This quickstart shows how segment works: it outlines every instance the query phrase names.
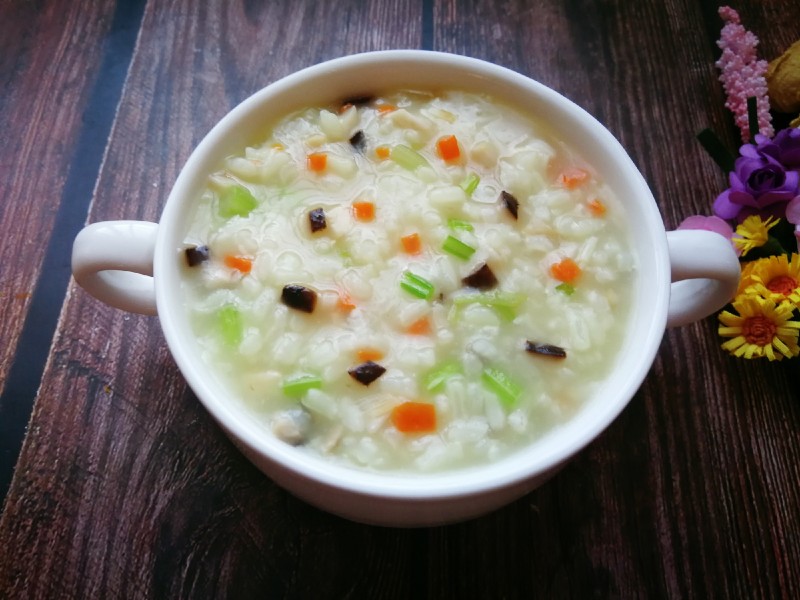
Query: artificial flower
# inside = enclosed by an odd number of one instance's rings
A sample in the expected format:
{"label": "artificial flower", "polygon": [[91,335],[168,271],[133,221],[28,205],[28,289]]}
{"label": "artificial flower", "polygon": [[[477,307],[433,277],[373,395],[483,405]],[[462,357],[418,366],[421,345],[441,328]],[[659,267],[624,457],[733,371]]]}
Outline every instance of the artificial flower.
{"label": "artificial flower", "polygon": [[746,293],[756,294],[777,302],[787,301],[795,307],[800,307],[800,254],[795,253],[789,258],[784,254],[776,256],[770,256],[753,262],[753,267],[749,274],[750,286],[746,289]]}
{"label": "artificial flower", "polygon": [[743,256],[754,248],[763,246],[769,240],[769,230],[778,223],[777,219],[770,217],[765,221],[761,219],[758,215],[753,215],[746,218],[736,229],[737,236],[732,239],[732,243],[741,250],[740,255]]}
{"label": "artificial flower", "polygon": [[768,93],[775,110],[786,113],[800,112],[800,41],[797,41],[782,55],[769,63],[765,76],[768,86]]}
{"label": "artificial flower", "polygon": [[786,211],[786,217],[787,221],[795,225],[795,229],[794,234],[797,241],[798,248],[800,251],[800,194],[787,204]]}
{"label": "artificial flower", "polygon": [[[683,220],[677,227],[678,230],[702,230],[715,232],[732,242],[734,231],[731,225],[724,220],[716,216],[693,215]],[[740,250],[734,243],[732,245],[738,256],[740,254]]]}
{"label": "artificial flower", "polygon": [[741,222],[748,216],[755,214],[780,218],[785,216],[786,205],[798,195],[798,186],[800,175],[797,171],[789,170],[769,154],[762,153],[759,148],[746,143],[740,150],[740,157],[736,160],[734,170],[729,174],[730,187],[717,197],[713,205],[716,215],[726,220],[737,220]]}
{"label": "artificial flower", "polygon": [[722,324],[719,328],[719,335],[729,339],[722,344],[722,348],[735,356],[748,359],[765,357],[771,361],[794,357],[800,354],[800,347],[797,342],[800,322],[791,320],[793,313],[793,306],[787,302],[776,304],[772,299],[765,299],[758,296],[744,295],[734,300],[733,307],[736,313],[725,310],[718,317]]}
{"label": "artificial flower", "polygon": [[756,97],[759,132],[769,137],[773,135],[765,75],[768,68],[767,61],[757,59],[756,48],[759,42],[758,38],[742,26],[737,11],[725,5],[718,11],[725,24],[722,28],[718,45],[723,51],[716,65],[721,71],[720,79],[727,97],[726,106],[734,115],[744,142],[750,141],[750,133],[747,101],[749,97]]}
{"label": "artificial flower", "polygon": [[800,128],[788,128],[779,131],[772,139],[760,134],[756,134],[754,144],[746,144],[740,148],[740,155],[750,158],[770,158],[780,164],[788,171],[800,169]]}
{"label": "artificial flower", "polygon": [[741,263],[741,272],[739,285],[736,293],[736,297],[745,294],[746,290],[753,286],[756,282],[752,277],[752,273],[759,261],[749,261]]}

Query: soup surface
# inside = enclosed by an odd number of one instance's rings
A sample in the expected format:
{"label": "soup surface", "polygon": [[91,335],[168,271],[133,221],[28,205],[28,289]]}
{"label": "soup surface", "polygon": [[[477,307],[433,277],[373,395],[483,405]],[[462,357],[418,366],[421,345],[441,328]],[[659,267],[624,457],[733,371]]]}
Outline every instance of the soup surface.
{"label": "soup surface", "polygon": [[624,214],[614,195],[576,149],[566,148],[545,125],[485,96],[455,91],[433,94],[402,91],[371,98],[354,98],[334,106],[311,108],[288,116],[266,133],[263,142],[227,159],[198,198],[180,257],[184,267],[183,291],[202,359],[264,427],[264,431],[302,449],[366,469],[427,471],[455,468],[491,461],[535,440],[573,415],[612,368],[624,336],[636,269]]}

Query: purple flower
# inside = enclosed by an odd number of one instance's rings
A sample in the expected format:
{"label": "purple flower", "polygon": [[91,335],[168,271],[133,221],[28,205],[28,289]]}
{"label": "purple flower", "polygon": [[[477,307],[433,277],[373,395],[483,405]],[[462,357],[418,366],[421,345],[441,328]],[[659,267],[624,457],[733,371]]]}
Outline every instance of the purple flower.
{"label": "purple flower", "polygon": [[755,139],[758,146],[758,151],[764,155],[770,156],[786,168],[792,170],[800,170],[800,128],[789,128],[779,131],[775,137],[771,140],[765,136],[757,135]]}
{"label": "purple flower", "polygon": [[761,142],[757,147],[746,143],[740,150],[740,158],[736,159],[734,171],[729,174],[730,188],[718,196],[714,203],[714,213],[724,219],[742,221],[747,217],[756,214],[766,218],[770,216],[781,218],[785,216],[786,204],[798,195],[798,185],[800,178],[797,171],[788,171],[773,155],[777,153],[782,155],[784,146],[788,148],[787,154],[792,155],[791,145],[782,140],[780,144],[760,136]]}

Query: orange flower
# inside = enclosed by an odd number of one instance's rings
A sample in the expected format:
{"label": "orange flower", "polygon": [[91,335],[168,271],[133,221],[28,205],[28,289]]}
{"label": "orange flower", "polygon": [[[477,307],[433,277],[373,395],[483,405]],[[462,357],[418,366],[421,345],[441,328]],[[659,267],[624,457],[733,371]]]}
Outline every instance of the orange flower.
{"label": "orange flower", "polygon": [[747,359],[767,357],[770,361],[793,357],[799,355],[798,335],[800,328],[800,321],[790,321],[795,307],[787,301],[777,304],[772,300],[753,295],[744,295],[734,300],[733,309],[737,312],[723,311],[718,317],[722,324],[718,330],[721,337],[730,338],[721,347],[737,357],[743,357]]}
{"label": "orange flower", "polygon": [[771,256],[755,261],[749,275],[750,284],[746,289],[747,293],[771,299],[777,303],[788,300],[794,307],[800,307],[800,254],[794,253],[789,260],[786,255]]}

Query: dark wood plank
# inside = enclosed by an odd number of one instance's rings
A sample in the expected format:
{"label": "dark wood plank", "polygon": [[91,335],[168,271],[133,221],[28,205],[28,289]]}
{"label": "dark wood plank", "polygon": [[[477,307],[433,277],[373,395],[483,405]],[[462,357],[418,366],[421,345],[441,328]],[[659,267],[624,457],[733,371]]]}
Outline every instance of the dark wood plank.
{"label": "dark wood plank", "polygon": [[[0,552],[0,597],[306,597],[320,598],[609,597],[638,598],[715,597],[790,598],[800,596],[800,531],[798,371],[795,364],[748,363],[725,356],[719,348],[714,318],[667,333],[653,369],[631,404],[607,432],[546,485],[500,511],[466,523],[421,530],[380,529],[343,521],[297,501],[252,468],[223,436],[186,387],[166,349],[156,321],[107,309],[74,288],[66,303],[16,477],[0,522]],[[711,125],[732,145],[735,139],[713,66],[720,23],[711,2],[529,2],[454,1],[362,4],[355,0],[335,3],[222,3],[148,4],[140,39],[89,219],[157,218],[169,188],[189,152],[216,120],[237,102],[276,77],[333,56],[376,48],[420,46],[425,38],[433,48],[485,58],[525,73],[560,91],[597,116],[621,140],[651,185],[668,227],[692,213],[707,212],[726,180],[693,137],[698,130]],[[799,35],[800,5],[784,0],[774,3],[742,2],[744,23],[762,38],[762,56],[775,56]],[[429,40],[422,34],[427,18],[433,19]]]}
{"label": "dark wood plank", "polygon": [[[111,597],[120,595],[174,597],[240,595],[263,588],[281,597],[298,586],[310,585],[322,568],[334,589],[347,590],[379,556],[374,547],[408,546],[380,531],[347,524],[352,534],[333,538],[327,546],[334,557],[341,544],[363,557],[350,564],[345,554],[327,564],[306,563],[307,577],[298,582],[291,572],[312,539],[329,535],[333,518],[322,514],[317,537],[304,515],[319,519],[315,511],[291,498],[250,466],[223,436],[191,395],[167,352],[157,320],[127,315],[104,307],[78,290],[69,297],[33,418],[36,426],[29,434],[0,526],[2,540],[24,549],[14,560],[0,561],[0,594],[34,597]],[[342,53],[419,45],[419,5],[378,5],[365,12],[360,3],[298,4],[287,2],[262,6],[234,3],[176,6],[148,3],[139,43],[99,181],[89,220],[125,218],[157,219],[169,188],[190,151],[225,112],[262,86],[290,72]],[[411,591],[396,572],[384,584],[398,598]],[[222,570],[208,570],[206,562],[211,558]]]}
{"label": "dark wood plank", "polygon": [[114,7],[112,3],[100,1],[66,5],[55,2],[36,3],[6,0],[0,4],[0,151],[0,229],[5,234],[0,237],[0,340],[0,392],[4,386],[37,281],[72,156],[70,149],[74,146],[82,125],[81,118],[102,58],[101,49]]}

